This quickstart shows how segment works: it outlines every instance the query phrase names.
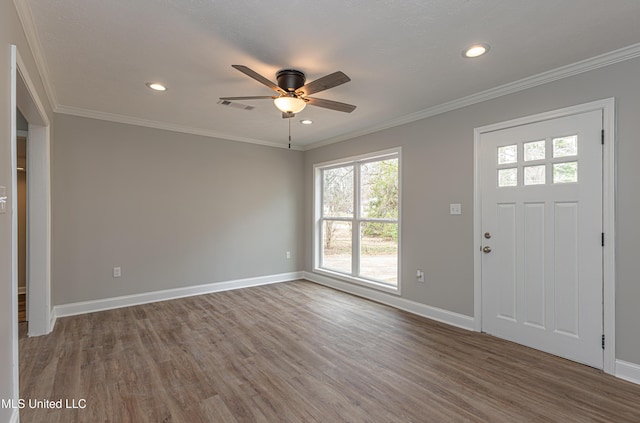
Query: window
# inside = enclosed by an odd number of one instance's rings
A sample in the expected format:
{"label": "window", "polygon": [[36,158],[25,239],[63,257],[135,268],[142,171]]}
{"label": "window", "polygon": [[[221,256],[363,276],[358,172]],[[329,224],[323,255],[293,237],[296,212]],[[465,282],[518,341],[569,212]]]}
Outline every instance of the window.
{"label": "window", "polygon": [[400,164],[399,149],[386,151],[315,166],[315,208],[316,212],[314,236],[315,254],[315,270],[328,273],[351,281],[375,286],[386,290],[397,291],[399,286],[399,254]]}

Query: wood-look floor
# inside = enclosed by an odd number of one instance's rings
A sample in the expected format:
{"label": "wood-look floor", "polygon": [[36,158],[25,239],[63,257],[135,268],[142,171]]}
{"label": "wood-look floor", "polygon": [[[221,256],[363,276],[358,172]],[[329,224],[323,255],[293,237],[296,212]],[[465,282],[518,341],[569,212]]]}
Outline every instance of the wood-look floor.
{"label": "wood-look floor", "polygon": [[578,364],[482,334],[458,329],[307,282],[299,281],[219,293],[59,319],[52,334],[38,338],[20,338],[20,385],[22,399],[86,400],[86,409],[22,409],[21,423],[126,422],[528,422],[640,422],[640,387]]}

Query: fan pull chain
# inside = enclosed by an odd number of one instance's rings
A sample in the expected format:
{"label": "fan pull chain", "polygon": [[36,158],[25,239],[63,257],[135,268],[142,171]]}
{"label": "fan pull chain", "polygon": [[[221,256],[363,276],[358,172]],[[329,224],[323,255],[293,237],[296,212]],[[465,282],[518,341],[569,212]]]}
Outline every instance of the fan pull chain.
{"label": "fan pull chain", "polygon": [[291,149],[291,118],[289,118],[288,121],[289,134],[288,135],[289,145],[289,149]]}

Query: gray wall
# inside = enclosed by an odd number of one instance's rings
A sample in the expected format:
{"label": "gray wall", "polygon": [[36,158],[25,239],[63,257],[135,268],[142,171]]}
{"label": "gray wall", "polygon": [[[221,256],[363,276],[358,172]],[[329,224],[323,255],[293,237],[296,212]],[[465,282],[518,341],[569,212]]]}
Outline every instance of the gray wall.
{"label": "gray wall", "polygon": [[[52,300],[54,305],[297,271],[302,270],[302,223],[303,213],[302,152],[216,139],[65,115],[56,115],[52,145]],[[122,267],[122,278],[112,278],[113,266]],[[293,258],[286,260],[286,251],[291,251]]]}
{"label": "gray wall", "polygon": [[[640,193],[637,188],[640,172],[637,162],[640,157],[640,59],[635,59],[429,118],[383,131],[308,151],[305,157],[306,216],[305,233],[305,269],[311,272],[313,164],[329,160],[397,146],[403,147],[402,238],[402,296],[421,303],[472,316],[473,311],[473,128],[507,120],[611,97],[616,97],[617,133],[617,178],[616,349],[618,359],[640,364],[640,310],[637,305],[640,294],[640,226],[637,217],[640,206]],[[449,203],[462,203],[462,216],[448,215]],[[425,270],[426,284],[417,285],[414,275],[417,268]]]}

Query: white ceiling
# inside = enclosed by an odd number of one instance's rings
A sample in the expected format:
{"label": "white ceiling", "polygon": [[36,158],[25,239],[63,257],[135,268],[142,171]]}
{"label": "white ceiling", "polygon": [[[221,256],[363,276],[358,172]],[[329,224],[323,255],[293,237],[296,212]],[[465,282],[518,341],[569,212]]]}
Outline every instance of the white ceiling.
{"label": "white ceiling", "polygon": [[[293,145],[300,148],[323,144],[405,121],[425,110],[612,51],[640,43],[640,0],[629,0],[287,0],[17,0],[23,15],[30,13],[37,37],[30,35],[55,111],[251,142],[287,146],[288,123],[269,100],[243,101],[256,109],[248,111],[217,105],[219,96],[273,95],[271,90],[232,68],[232,64],[246,65],[275,82],[275,71],[284,68],[296,68],[306,73],[308,82],[340,69],[353,81],[313,96],[357,105],[357,110],[350,114],[309,106],[292,120]],[[478,59],[463,59],[461,50],[475,42],[490,43],[491,51]],[[170,89],[160,95],[144,86],[149,81],[162,81]],[[312,119],[313,125],[300,125],[302,118]]]}

